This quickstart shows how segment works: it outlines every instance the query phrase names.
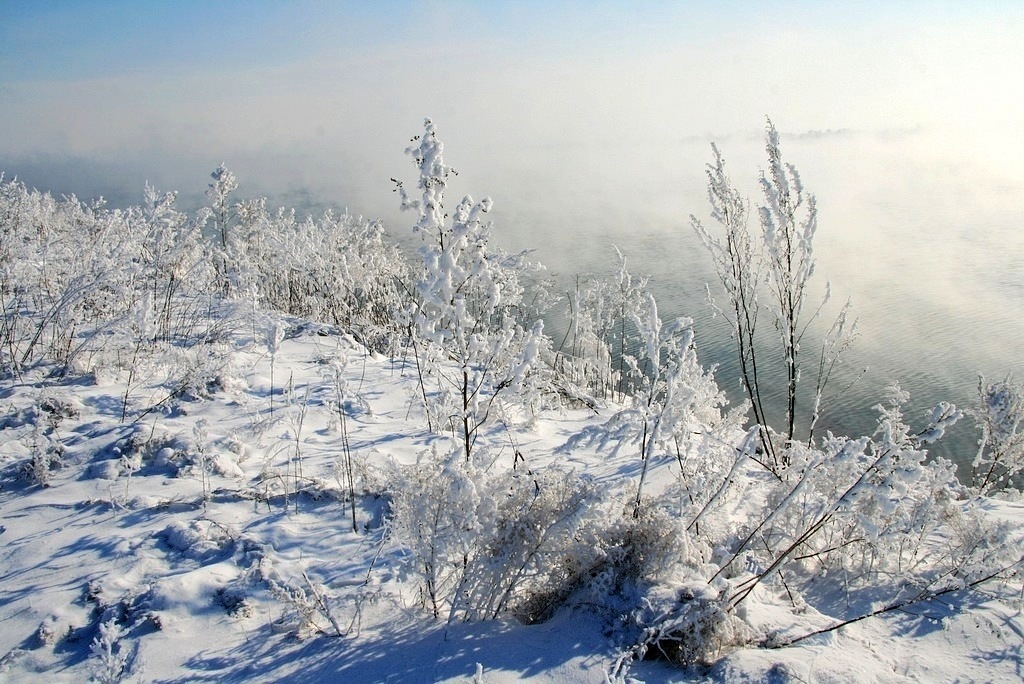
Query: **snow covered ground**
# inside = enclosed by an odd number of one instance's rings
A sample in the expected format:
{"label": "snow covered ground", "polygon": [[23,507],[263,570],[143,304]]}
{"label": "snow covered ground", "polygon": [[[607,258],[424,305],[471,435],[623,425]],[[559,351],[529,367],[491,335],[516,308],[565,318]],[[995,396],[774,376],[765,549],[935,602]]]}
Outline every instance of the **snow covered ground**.
{"label": "snow covered ground", "polygon": [[[526,626],[510,619],[449,624],[423,608],[417,583],[403,564],[403,550],[386,535],[387,473],[448,439],[426,431],[412,361],[369,353],[349,335],[281,316],[286,333],[275,356],[242,325],[218,342],[217,367],[206,383],[170,397],[171,378],[180,375],[181,357],[153,358],[138,377],[123,372],[57,380],[30,374],[4,382],[0,394],[0,679],[15,682],[147,681],[164,682],[318,681],[329,682],[603,682],[614,676],[637,681],[861,682],[1020,681],[1024,678],[1024,600],[1019,579],[881,614],[784,648],[742,647],[728,650],[716,664],[686,669],[651,660],[615,670],[629,646],[603,613],[582,605],[561,609],[548,621]],[[612,456],[595,447],[558,451],[570,437],[607,419],[610,410],[552,410],[528,426],[500,425],[483,436],[498,460],[513,461],[515,446],[531,467],[555,462],[607,484],[633,482],[639,462],[631,449]],[[742,607],[744,621],[756,631],[796,635],[826,626],[852,609],[848,601],[882,605],[890,598],[808,593],[798,608],[776,586],[762,586]],[[986,513],[1012,522],[1020,546],[1024,503],[992,500]],[[354,532],[344,462],[346,443],[359,482]],[[330,368],[340,368],[348,391],[342,423]],[[673,460],[655,464],[652,481],[671,482]],[[45,457],[47,487],[28,472]]]}

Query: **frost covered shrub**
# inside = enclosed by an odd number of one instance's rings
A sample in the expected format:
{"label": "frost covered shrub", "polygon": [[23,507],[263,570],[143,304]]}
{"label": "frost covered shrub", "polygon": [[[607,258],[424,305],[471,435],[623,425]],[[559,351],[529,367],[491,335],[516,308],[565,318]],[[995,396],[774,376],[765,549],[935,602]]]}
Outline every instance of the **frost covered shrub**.
{"label": "frost covered shrub", "polygon": [[645,626],[632,654],[643,659],[665,660],[680,666],[710,665],[732,649],[749,642],[753,633],[719,596],[705,585],[686,584],[669,597],[653,597],[633,616],[638,623]]}
{"label": "frost covered shrub", "polygon": [[563,592],[556,606],[567,604],[587,607],[606,617],[608,629],[626,649],[615,668],[620,675],[633,659],[658,657],[683,666],[711,663],[729,649],[750,641],[752,633],[719,590],[721,583],[712,584],[714,549],[690,529],[677,512],[661,505],[643,507],[639,519],[621,513],[594,518],[581,540],[584,546],[593,550],[589,556],[579,552],[578,557],[586,559],[587,566],[573,576],[570,592]]}
{"label": "frost covered shrub", "polygon": [[[92,605],[91,620],[97,632],[90,645],[94,678],[98,681],[108,683],[125,681],[129,677],[135,678],[141,676],[144,665],[140,656],[138,637],[163,627],[162,619],[158,610],[159,602],[151,586],[143,586],[121,594],[112,594],[101,582],[93,580],[86,586],[85,601]],[[137,637],[132,643],[127,640],[131,637]]]}
{"label": "frost covered shrub", "polygon": [[[903,419],[902,408],[908,396],[896,387],[891,400],[880,407],[879,428],[873,436],[856,439],[829,437],[819,449],[795,443],[787,454],[790,464],[783,478],[754,477],[747,490],[754,496],[745,516],[733,519],[733,526],[721,524],[721,512],[710,506],[701,507],[701,529],[690,523],[685,505],[676,536],[685,550],[660,578],[648,584],[631,608],[621,608],[625,641],[632,644],[623,660],[653,656],[684,665],[709,664],[731,649],[758,639],[764,645],[787,645],[868,617],[967,591],[989,582],[1007,579],[1019,572],[1020,555],[1006,526],[992,524],[976,507],[961,500],[962,489],[949,462],[931,458],[924,449],[960,418],[960,412],[945,402],[936,407],[923,430],[914,432]],[[756,634],[745,622],[745,601],[757,590],[777,594],[798,609],[806,601],[835,598],[838,592],[846,593],[846,610],[828,627],[796,637]],[[712,503],[731,480],[752,478],[762,471],[733,467],[708,499]],[[758,435],[756,427],[749,431],[736,464],[748,461]],[[863,613],[858,591],[872,600]],[[611,594],[621,602],[624,593]]]}
{"label": "frost covered shrub", "polygon": [[[53,472],[64,465],[65,450],[58,428],[64,420],[78,416],[78,409],[74,403],[49,395],[45,391],[40,393],[36,401],[18,410],[12,410],[0,418],[0,430],[8,431],[7,441],[21,441],[28,458],[14,466],[14,475],[42,487],[50,487]],[[25,428],[19,433],[14,431],[20,428]]]}
{"label": "frost covered shrub", "polygon": [[422,453],[416,464],[400,470],[395,481],[391,509],[391,533],[408,555],[405,567],[419,580],[421,601],[438,618],[454,594],[466,550],[478,534],[476,528],[476,509],[481,505],[480,498],[466,470],[475,470],[472,464],[452,456],[443,461]]}
{"label": "frost covered shrub", "polygon": [[272,218],[261,205],[240,211],[240,221],[248,240],[245,257],[248,268],[245,289],[256,293],[261,305],[302,317],[351,328],[373,347],[382,348],[399,332],[395,315],[403,305],[403,291],[408,278],[408,266],[396,246],[388,242],[381,224],[344,214],[338,217],[329,211],[317,220],[310,218],[300,223],[295,221],[293,214],[280,211]]}
{"label": "frost covered shrub", "polygon": [[787,478],[776,482],[769,493],[761,520],[733,549],[730,558],[721,564],[718,573],[734,581],[729,602],[736,607],[760,584],[780,576],[788,588],[835,569],[841,570],[847,586],[920,581],[943,568],[949,549],[938,552],[930,541],[937,532],[948,530],[960,513],[956,500],[961,490],[951,463],[942,459],[930,459],[923,446],[937,439],[961,416],[954,406],[943,403],[934,410],[926,427],[915,434],[903,420],[902,406],[909,397],[897,387],[889,404],[880,406],[879,427],[874,436],[856,439],[830,438],[818,449],[800,447],[789,451],[791,465]]}
{"label": "frost covered shrub", "polygon": [[635,605],[638,597],[644,594],[649,586],[672,579],[680,572],[690,572],[702,566],[711,550],[686,532],[679,517],[662,507],[650,506],[642,509],[639,516],[623,516],[616,511],[606,510],[605,515],[593,521],[586,529],[586,546],[593,550],[588,564],[580,575],[582,582],[574,599],[586,604],[616,609]]}
{"label": "frost covered shrub", "polygon": [[485,530],[484,546],[468,567],[452,607],[453,612],[466,620],[493,618],[507,611],[517,614],[522,595],[549,584],[551,568],[557,559],[575,545],[576,533],[590,510],[595,494],[593,487],[574,473],[548,469],[540,473],[506,471],[503,486],[497,493],[509,492],[497,499],[493,519]]}
{"label": "frost covered shrub", "polygon": [[[589,393],[602,399],[614,398],[618,401],[625,401],[627,394],[633,390],[642,373],[630,352],[641,343],[633,323],[635,312],[645,306],[648,278],[634,276],[627,268],[625,256],[616,248],[617,270],[614,279],[589,277],[577,282],[575,291],[569,295],[569,327],[559,349],[555,367],[561,377],[569,380],[582,390],[584,399]],[[592,398],[588,403],[595,404]]]}
{"label": "frost covered shrub", "polygon": [[235,268],[231,258],[231,205],[228,198],[238,187],[238,181],[234,174],[222,162],[210,175],[211,181],[205,193],[211,204],[208,210],[212,218],[217,241],[210,251],[216,274],[217,289],[224,294],[230,294]]}
{"label": "frost covered shrub", "polygon": [[208,192],[217,239],[211,258],[221,284],[220,291],[228,296],[253,298],[254,306],[274,309],[301,317],[351,328],[375,348],[384,348],[399,331],[395,313],[404,306],[403,297],[408,288],[408,266],[397,246],[389,242],[380,222],[328,211],[321,218],[298,220],[293,209],[267,210],[266,198],[247,199],[231,204],[230,197],[238,185],[233,174],[222,165],[212,174],[214,180]]}
{"label": "frost covered shrub", "polygon": [[562,393],[569,398],[592,408],[597,408],[597,399],[608,399],[616,386],[616,375],[612,366],[612,353],[610,325],[607,314],[610,285],[605,279],[589,277],[581,283],[578,278],[575,290],[568,295],[568,328],[555,356],[553,366],[559,378],[567,383]]}
{"label": "frost covered shrub", "polygon": [[416,465],[399,469],[393,486],[390,528],[393,540],[404,549],[406,572],[415,579],[422,604],[436,616],[454,620],[489,620],[509,613],[524,623],[542,622],[566,605],[585,605],[614,619],[637,609],[650,589],[681,575],[703,575],[712,549],[685,530],[680,517],[659,506],[644,507],[637,517],[622,514],[620,492],[611,493],[573,472],[553,466],[539,472],[466,462],[456,451],[443,458],[424,453]]}
{"label": "frost covered shrub", "polygon": [[237,539],[230,530],[209,520],[194,520],[190,522],[174,521],[156,535],[170,548],[185,557],[205,563],[221,560],[234,550]]}
{"label": "frost covered shrub", "polygon": [[234,367],[235,360],[229,347],[221,342],[183,350],[175,348],[168,349],[168,355],[161,361],[167,376],[163,383],[170,388],[169,397],[191,400],[208,398],[233,384],[236,371]]}
{"label": "frost covered shrub", "polygon": [[641,506],[645,476],[658,451],[669,445],[675,448],[677,454],[691,442],[693,436],[715,431],[722,419],[720,408],[727,402],[714,380],[698,363],[693,338],[692,321],[680,318],[663,326],[653,296],[647,294],[642,306],[632,314],[643,344],[642,353],[647,369],[634,400],[634,408],[641,418],[640,445],[642,465],[635,499],[633,515],[638,518]]}
{"label": "frost covered shrub", "polygon": [[141,243],[138,256],[141,295],[143,299],[148,295],[152,300],[153,337],[161,340],[190,339],[205,307],[202,295],[208,292],[214,278],[212,265],[207,257],[201,234],[208,217],[204,212],[192,219],[175,208],[176,192],[160,193],[146,183],[141,211],[132,207],[128,212],[141,219]]}
{"label": "frost covered shrub", "polygon": [[19,372],[25,365],[41,359],[66,362],[71,353],[76,331],[85,317],[107,319],[124,310],[126,286],[130,283],[131,271],[116,266],[130,262],[125,253],[130,249],[130,242],[124,239],[129,227],[122,213],[102,210],[102,202],[86,205],[73,196],[56,201],[48,195],[28,190],[21,183],[10,181],[2,185],[0,216],[4,222],[0,229],[0,295],[3,299],[4,316],[0,351],[3,363],[9,371]]}
{"label": "frost covered shrub", "polygon": [[[4,315],[0,328],[0,360],[9,371],[17,372],[38,361],[61,364],[66,369],[79,369],[78,357],[99,355],[106,346],[130,345],[138,352],[155,341],[187,340],[202,332],[203,296],[210,278],[200,236],[206,214],[190,219],[174,208],[175,193],[160,193],[146,184],[142,206],[110,211],[99,201],[86,205],[73,196],[57,200],[12,181],[0,184],[0,293]],[[132,330],[134,322],[145,318],[149,325]]]}
{"label": "frost covered shrub", "polygon": [[[373,346],[384,349],[399,330],[395,312],[402,308],[409,270],[397,247],[388,242],[380,224],[344,215],[297,222],[293,211],[267,212],[264,199],[232,203],[238,180],[222,165],[214,174],[209,193],[211,205],[190,217],[175,208],[176,193],[162,193],[146,183],[142,204],[122,210],[108,210],[101,201],[86,204],[73,197],[56,200],[14,181],[0,182],[0,358],[5,371],[18,373],[35,362],[55,363],[72,372],[128,371],[134,383],[137,364],[143,364],[159,342],[185,348],[216,338],[225,310],[215,302],[224,295],[253,298],[255,304],[356,329]],[[202,235],[212,217],[213,244]]]}
{"label": "frost covered shrub", "polygon": [[[327,587],[312,581],[304,571],[302,575],[305,587],[292,584],[272,575],[264,579],[271,594],[285,606],[286,613],[270,626],[275,633],[287,632],[301,639],[313,634],[331,634],[335,636],[344,636],[347,632],[343,630],[334,615],[327,592]],[[320,624],[321,618],[331,625],[333,632],[329,632]]]}
{"label": "frost covered shrub", "polygon": [[743,435],[732,423],[738,418],[739,410],[728,414],[716,431],[706,430],[696,439],[690,441],[688,450],[680,450],[676,441],[676,461],[678,472],[675,482],[667,487],[661,498],[666,506],[673,506],[686,524],[684,528],[706,543],[714,545],[731,543],[736,531],[736,521],[722,512],[739,505],[745,496],[755,496],[759,483],[743,476],[756,450],[757,427],[749,429],[744,437],[729,439],[721,435]]}
{"label": "frost covered shrub", "polygon": [[98,634],[90,645],[90,652],[94,660],[93,671],[95,680],[103,684],[115,684],[122,681],[127,672],[130,653],[120,640],[128,633],[114,621],[110,620],[99,624]]}
{"label": "frost covered shrub", "polygon": [[63,463],[62,457],[63,448],[54,437],[51,431],[44,432],[40,425],[37,423],[33,425],[30,448],[31,457],[26,467],[27,472],[32,482],[42,487],[48,487],[51,483],[51,471],[60,467]]}
{"label": "frost covered shrub", "polygon": [[494,464],[483,468],[453,452],[442,459],[425,454],[416,465],[401,469],[393,494],[391,528],[394,540],[406,550],[408,572],[419,581],[422,602],[437,618],[446,613],[448,620],[491,620],[507,612],[526,615],[536,612],[530,607],[535,597],[560,580],[567,558],[579,553],[581,532],[600,499],[596,486],[573,472],[551,467],[542,472],[504,469]]}
{"label": "frost covered shrub", "polygon": [[1024,468],[1024,386],[1013,382],[1011,376],[1000,382],[987,383],[982,375],[979,379],[979,402],[974,414],[981,427],[978,452],[972,465],[972,489],[979,494],[986,495],[1001,489],[1013,487],[1014,479]]}
{"label": "frost covered shrub", "polygon": [[488,197],[478,202],[466,195],[450,213],[443,208],[448,176],[454,171],[443,162],[443,148],[432,122],[428,119],[418,145],[406,149],[418,170],[420,197],[413,200],[401,183],[396,184],[404,210],[415,211],[419,218],[413,229],[423,240],[418,252],[422,260],[414,288],[414,300],[405,315],[419,373],[421,395],[431,431],[451,430],[469,461],[480,429],[493,419],[502,400],[510,394],[537,399],[538,360],[549,344],[541,320],[521,321],[519,315],[524,309],[524,276],[536,267],[528,261],[526,253],[508,254],[490,244],[491,223],[484,219],[493,204]]}
{"label": "frost covered shrub", "polygon": [[[644,487],[647,474],[655,459],[677,461],[681,467],[698,441],[705,440],[723,429],[730,430],[735,427],[735,416],[723,417],[721,409],[727,401],[711,375],[701,367],[697,359],[691,319],[680,318],[663,325],[653,295],[641,291],[631,315],[640,345],[636,356],[626,354],[627,363],[635,370],[632,374],[635,390],[626,408],[616,412],[602,425],[593,427],[572,437],[560,450],[568,450],[582,446],[612,447],[613,454],[625,445],[638,446],[641,465],[633,506],[633,517],[639,517],[644,501]],[[703,455],[708,455],[711,450],[703,449]]]}

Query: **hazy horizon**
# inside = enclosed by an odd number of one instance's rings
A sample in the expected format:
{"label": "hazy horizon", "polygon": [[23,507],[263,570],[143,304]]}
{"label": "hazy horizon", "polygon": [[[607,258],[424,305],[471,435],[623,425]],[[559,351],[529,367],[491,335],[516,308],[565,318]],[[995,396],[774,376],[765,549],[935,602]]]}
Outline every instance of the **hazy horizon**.
{"label": "hazy horizon", "polygon": [[[645,176],[670,173],[700,177],[707,158],[678,158],[679,142],[717,139],[729,155],[729,140],[758,137],[768,114],[785,136],[934,133],[963,158],[985,157],[1020,184],[1024,103],[1014,87],[1023,58],[1024,6],[1011,3],[858,3],[855,8],[822,3],[438,2],[328,3],[188,2],[4,3],[0,15],[0,167],[50,191],[139,197],[145,179],[185,194],[204,188],[207,173],[224,160],[255,195],[307,189],[364,214],[391,211],[389,178],[408,169],[401,150],[426,117],[434,118],[469,191],[501,198],[503,178],[528,176],[539,185],[572,187],[579,172],[602,198],[612,183],[595,166],[613,165],[615,173]],[[96,169],[90,178],[82,178],[82,166]]]}
{"label": "hazy horizon", "polygon": [[[1024,333],[1024,103],[1016,86],[1024,56],[1024,4],[1004,2],[727,3],[209,2],[4,3],[0,11],[0,170],[42,190],[91,198],[103,194],[116,206],[140,202],[144,182],[178,193],[184,208],[200,203],[210,172],[223,161],[239,178],[238,198],[267,196],[271,205],[309,210],[336,207],[383,221],[391,234],[404,235],[411,219],[400,214],[390,178],[415,179],[403,150],[428,116],[436,122],[450,164],[460,171],[450,192],[493,197],[497,239],[507,248],[536,248],[538,259],[559,273],[583,272],[613,263],[611,244],[620,243],[638,273],[652,273],[670,295],[708,279],[709,267],[689,229],[689,215],[707,216],[703,170],[717,141],[736,185],[756,204],[766,115],[781,132],[783,152],[819,200],[818,286],[831,281],[837,303],[851,297],[865,333],[857,347],[884,381],[898,374],[936,384],[971,383],[975,369],[996,376],[1020,366],[1019,341]],[[693,315],[701,294],[686,291],[688,299],[663,303],[665,310]],[[948,358],[926,372],[920,348],[940,344]]]}

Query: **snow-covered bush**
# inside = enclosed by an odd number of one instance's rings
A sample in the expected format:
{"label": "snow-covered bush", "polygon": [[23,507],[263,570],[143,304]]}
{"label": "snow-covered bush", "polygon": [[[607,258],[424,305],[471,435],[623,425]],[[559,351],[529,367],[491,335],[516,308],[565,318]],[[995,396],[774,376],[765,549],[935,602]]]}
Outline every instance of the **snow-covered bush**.
{"label": "snow-covered bush", "polygon": [[[978,407],[973,413],[982,428],[978,452],[973,462],[971,484],[973,490],[979,494],[985,495],[1001,489],[1014,487],[1014,478],[1024,470],[1024,386],[1013,382],[1011,375],[999,382],[987,383],[982,375],[979,379],[979,396]],[[1018,480],[1016,489],[1022,488]]]}
{"label": "snow-covered bush", "polygon": [[[712,375],[701,367],[697,360],[691,319],[680,318],[663,325],[653,296],[639,288],[630,315],[640,344],[636,354],[623,354],[635,389],[628,406],[616,412],[603,424],[573,436],[561,449],[566,450],[585,445],[610,446],[616,453],[624,444],[638,445],[641,464],[633,505],[633,516],[639,516],[643,501],[644,485],[651,463],[659,458],[675,461],[681,466],[699,441],[705,443],[721,429],[728,431],[736,427],[735,416],[724,418],[721,410],[726,402]],[[711,452],[705,448],[701,453],[706,457]],[[632,280],[626,271],[626,282]]]}
{"label": "snow-covered bush", "polygon": [[731,558],[721,565],[719,572],[738,579],[730,600],[738,606],[757,585],[783,572],[809,577],[841,569],[846,582],[869,584],[884,576],[891,583],[894,577],[911,579],[917,571],[930,571],[932,547],[925,541],[954,515],[959,488],[952,465],[943,459],[930,459],[922,446],[936,439],[961,416],[952,405],[942,404],[935,409],[927,427],[915,435],[904,421],[901,408],[908,396],[897,387],[889,404],[878,407],[881,415],[875,436],[856,439],[830,438],[820,449],[806,448],[791,450],[792,466],[785,479],[775,482],[769,492],[762,519],[732,551]]}
{"label": "snow-covered bush", "polygon": [[92,606],[91,621],[95,628],[96,635],[89,644],[93,679],[108,684],[140,677],[144,666],[137,637],[163,628],[162,619],[158,610],[159,601],[150,585],[135,587],[125,592],[119,592],[95,579],[87,584],[84,601]]}
{"label": "snow-covered bush", "polygon": [[[8,371],[19,372],[36,362],[61,364],[64,372],[91,371],[95,359],[114,346],[112,356],[121,358],[123,345],[135,350],[127,356],[139,361],[155,341],[188,343],[204,335],[209,303],[205,297],[212,273],[201,244],[200,232],[207,219],[203,213],[191,220],[174,208],[175,193],[159,193],[147,183],[142,206],[119,210],[107,210],[101,201],[86,205],[72,196],[55,202],[50,196],[26,189],[20,182],[0,183],[0,216],[4,220],[0,237],[0,296],[3,300],[3,320],[0,329],[0,358]],[[139,320],[149,321],[145,326],[136,325]]]}
{"label": "snow-covered bush", "polygon": [[19,410],[10,412],[0,419],[0,429],[12,429],[23,428],[21,436],[16,438],[8,432],[7,440],[11,441],[20,440],[23,453],[27,453],[27,458],[16,466],[16,470],[18,479],[26,479],[32,483],[41,487],[51,486],[52,473],[64,465],[65,450],[61,440],[58,428],[65,419],[78,417],[78,408],[73,404],[42,392],[35,401]]}
{"label": "snow-covered bush", "polygon": [[[664,581],[654,583],[630,612],[623,633],[629,648],[623,660],[653,656],[685,665],[710,663],[738,647],[753,643],[778,648],[868,618],[934,601],[960,603],[976,589],[1018,578],[1022,561],[1011,528],[994,523],[974,506],[952,500],[959,488],[948,463],[923,463],[921,450],[886,442],[884,435],[877,440],[844,440],[846,451],[808,462],[799,482],[791,484],[780,502],[772,497],[762,509],[767,516],[754,528],[742,528],[715,540],[715,563],[679,568]],[[777,631],[751,627],[747,604],[766,601],[792,605],[792,624]],[[800,626],[808,603],[835,617],[818,628]],[[852,477],[836,487],[828,478],[844,473]],[[725,560],[719,555],[727,543],[735,552]],[[941,429],[949,414],[932,423]],[[757,601],[748,600],[759,591]]]}
{"label": "snow-covered bush", "polygon": [[221,560],[233,551],[236,541],[236,535],[226,528],[209,520],[194,520],[187,523],[183,521],[174,521],[156,535],[168,548],[184,557],[205,563]]}
{"label": "snow-covered bush", "polygon": [[61,466],[62,462],[61,455],[62,449],[51,433],[43,433],[37,423],[33,428],[31,450],[31,459],[28,467],[31,480],[38,485],[45,487],[50,485],[52,470]]}
{"label": "snow-covered bush", "polygon": [[[335,617],[331,606],[326,587],[311,580],[304,571],[302,575],[305,586],[292,584],[270,574],[265,580],[271,594],[285,606],[286,613],[273,623],[272,630],[278,633],[287,632],[298,638],[304,638],[313,634],[330,634],[334,636],[342,636],[346,634]],[[329,632],[321,621],[327,622],[333,631]]]}
{"label": "snow-covered bush", "polygon": [[[206,257],[202,236],[202,230],[207,221],[207,214],[201,211],[193,220],[175,208],[176,192],[160,193],[147,183],[145,187],[141,216],[139,260],[141,295],[144,302],[147,293],[151,296],[154,324],[153,338],[166,341],[191,339],[206,307],[204,294],[208,292],[214,278],[213,265]],[[138,209],[128,209],[130,215],[138,217]]]}
{"label": "snow-covered bush", "polygon": [[[755,641],[775,645],[773,634],[760,634],[745,622],[746,604],[755,591],[776,593],[798,611],[808,603],[845,594],[848,611],[830,629],[865,616],[965,590],[1013,575],[1021,560],[1005,528],[987,522],[975,507],[961,499],[964,491],[950,462],[930,456],[925,449],[962,416],[954,406],[942,403],[935,408],[923,429],[914,432],[902,417],[907,395],[896,386],[889,402],[879,406],[879,428],[873,436],[854,439],[829,436],[819,448],[796,443],[789,448],[790,466],[777,478],[757,464],[758,427],[752,427],[741,441],[723,439],[727,432],[706,430],[704,440],[694,441],[687,459],[679,458],[679,481],[638,510],[646,523],[639,528],[649,534],[651,529],[670,530],[669,561],[656,563],[663,571],[651,574],[646,559],[624,576],[646,578],[626,591],[621,583],[604,581],[599,566],[564,574],[563,584],[574,587],[568,577],[587,578],[583,585],[602,589],[592,603],[627,617],[619,626],[621,638],[629,646],[626,658],[658,657],[686,665],[711,662],[732,648]],[[621,443],[643,443],[644,416],[632,408],[566,442],[562,450],[599,446],[616,450]],[[889,596],[880,604],[857,596]]]}
{"label": "snow-covered bush", "polygon": [[126,635],[126,631],[113,620],[100,623],[98,629],[99,633],[90,645],[91,654],[95,662],[93,670],[95,680],[103,684],[116,684],[122,681],[127,673],[130,652],[121,643],[122,638]]}
{"label": "snow-covered bush", "polygon": [[351,328],[373,348],[384,349],[399,332],[395,314],[403,307],[404,289],[408,280],[408,266],[396,246],[387,240],[381,224],[345,214],[337,217],[329,212],[317,220],[309,219],[290,230],[275,230],[275,255],[284,263],[271,261],[261,274],[261,282],[270,283],[286,278],[275,298],[270,291],[266,297],[267,305],[297,315]]}
{"label": "snow-covered bush", "polygon": [[663,326],[653,296],[648,293],[642,306],[633,312],[634,323],[644,344],[641,352],[646,370],[634,400],[634,410],[638,411],[641,424],[640,436],[641,468],[633,512],[634,518],[639,515],[646,475],[659,450],[674,449],[678,459],[683,451],[689,451],[694,437],[715,431],[722,419],[720,408],[727,402],[712,377],[697,362],[691,320],[680,318]]}
{"label": "snow-covered bush", "polygon": [[413,200],[401,183],[396,183],[403,209],[419,214],[414,230],[423,240],[418,252],[423,260],[415,287],[415,299],[406,314],[420,376],[420,388],[430,430],[451,430],[465,457],[469,461],[479,432],[497,413],[496,406],[508,393],[537,397],[530,387],[536,380],[536,362],[550,342],[543,333],[542,320],[522,322],[518,315],[524,304],[523,276],[536,267],[528,261],[526,253],[506,254],[489,243],[491,224],[484,219],[493,204],[488,197],[476,203],[466,195],[450,214],[444,211],[444,196],[448,177],[454,171],[443,162],[443,148],[432,122],[428,119],[418,145],[406,149],[419,172],[418,188],[422,196]]}
{"label": "snow-covered bush", "polygon": [[567,385],[563,391],[567,398],[592,408],[597,408],[597,399],[608,399],[616,385],[612,362],[612,348],[609,341],[610,335],[607,324],[608,293],[609,285],[604,279],[590,277],[581,281],[578,277],[575,289],[567,295],[568,308],[567,313],[568,327],[561,343],[555,354],[554,368],[558,375]]}
{"label": "snow-covered bush", "polygon": [[[652,588],[701,571],[711,554],[711,549],[686,530],[682,519],[667,507],[649,506],[642,509],[638,516],[623,515],[620,506],[606,506],[601,516],[592,518],[580,536],[582,547],[573,558],[577,572],[566,574],[567,581],[560,588],[573,603],[592,607],[617,619],[645,602]],[[565,592],[565,588],[571,588],[573,593]]]}
{"label": "snow-covered bush", "polygon": [[211,251],[216,273],[218,289],[226,295],[232,290],[234,271],[231,256],[231,205],[228,198],[238,187],[238,181],[234,174],[228,170],[223,162],[210,175],[212,182],[208,186],[206,194],[211,203],[209,210],[214,222],[214,228],[218,241]]}
{"label": "snow-covered bush", "polygon": [[[209,194],[212,206],[201,209],[192,218],[175,208],[176,192],[160,192],[146,183],[141,205],[111,211],[100,201],[87,204],[72,196],[58,200],[27,188],[20,182],[0,180],[0,300],[0,362],[7,372],[19,373],[34,362],[57,363],[67,372],[129,372],[131,386],[150,356],[162,354],[158,342],[186,348],[215,338],[224,311],[214,300],[224,295],[253,297],[258,305],[352,328],[375,347],[385,349],[399,330],[395,314],[401,307],[409,270],[397,247],[388,242],[380,224],[344,215],[297,221],[293,211],[268,212],[262,199],[231,203],[238,181],[223,165],[214,172]],[[212,216],[215,237],[213,245],[202,234]]]}
{"label": "snow-covered bush", "polygon": [[224,262],[230,266],[229,291],[234,296],[253,298],[256,306],[273,309],[305,318],[350,328],[373,348],[385,350],[401,330],[396,321],[396,313],[403,308],[409,268],[397,245],[389,242],[381,223],[346,214],[336,215],[330,211],[318,218],[297,219],[294,211],[280,208],[273,212],[267,210],[265,197],[240,201],[235,205],[231,230],[225,237]]}
{"label": "snow-covered bush", "polygon": [[584,476],[553,467],[540,472],[502,468],[494,463],[478,465],[479,458],[468,462],[456,451],[443,458],[424,453],[416,464],[399,470],[393,493],[391,533],[407,554],[406,567],[418,583],[422,602],[437,618],[445,614],[449,620],[493,619],[505,613],[538,616],[536,596],[549,591],[552,584],[563,582],[566,562],[581,550],[580,532],[600,501],[598,489]]}
{"label": "snow-covered bush", "polygon": [[700,584],[686,584],[668,596],[653,595],[631,618],[643,627],[640,637],[630,651],[630,657],[664,660],[684,667],[712,664],[732,649],[749,642],[753,632],[712,589]]}
{"label": "snow-covered bush", "polygon": [[128,302],[126,291],[132,280],[130,227],[123,213],[105,211],[101,200],[87,206],[72,196],[55,202],[49,195],[27,190],[20,182],[10,181],[2,184],[0,215],[4,217],[0,238],[0,290],[4,313],[0,357],[7,371],[18,373],[28,365],[43,359],[66,364],[74,351],[75,336],[81,326],[109,320],[124,311]]}
{"label": "snow-covered bush", "polygon": [[595,408],[595,398],[606,400],[610,398],[623,402],[635,389],[644,372],[635,363],[635,349],[644,345],[634,324],[635,313],[646,305],[648,278],[635,276],[628,270],[626,257],[616,248],[617,267],[614,279],[591,277],[577,279],[575,290],[568,296],[568,328],[560,346],[554,366],[561,379],[572,383],[562,393]]}

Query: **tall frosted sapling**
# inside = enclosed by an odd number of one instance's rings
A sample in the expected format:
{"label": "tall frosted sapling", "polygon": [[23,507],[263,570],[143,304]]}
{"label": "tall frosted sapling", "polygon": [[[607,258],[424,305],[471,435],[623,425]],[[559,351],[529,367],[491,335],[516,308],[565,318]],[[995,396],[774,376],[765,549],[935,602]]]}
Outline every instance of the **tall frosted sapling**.
{"label": "tall frosted sapling", "polygon": [[[766,460],[761,462],[777,475],[790,464],[789,448],[797,442],[798,410],[801,405],[810,405],[809,415],[798,422],[806,427],[806,435],[800,441],[812,442],[816,424],[821,416],[824,391],[840,358],[856,336],[856,321],[850,321],[850,304],[844,307],[822,340],[813,395],[800,401],[801,351],[808,329],[830,299],[829,287],[812,315],[805,315],[809,283],[815,271],[813,244],[818,224],[815,196],[806,192],[797,168],[783,160],[779,135],[770,118],[767,122],[765,145],[768,163],[760,178],[763,202],[758,211],[761,233],[755,236],[747,227],[747,204],[726,175],[724,159],[716,146],[711,146],[716,160],[707,166],[708,188],[712,219],[721,226],[720,236],[714,234],[692,215],[690,222],[712,257],[730,305],[715,310],[725,314],[736,340],[742,381],[758,424],[762,427],[761,441]],[[760,311],[769,312],[780,343],[781,368],[766,361],[774,356],[756,330]],[[769,426],[771,407],[765,399],[776,393],[785,397],[784,424],[780,430],[782,446],[774,444]],[[782,371],[784,388],[776,392],[769,385]]]}
{"label": "tall frosted sapling", "polygon": [[[413,229],[423,240],[418,252],[423,262],[414,289],[414,302],[406,312],[421,373],[421,389],[428,416],[432,413],[440,420],[435,429],[447,424],[457,439],[466,459],[470,461],[478,431],[492,419],[497,402],[505,395],[523,389],[528,382],[542,347],[547,344],[540,319],[527,330],[518,322],[515,314],[523,303],[523,275],[532,267],[525,253],[506,254],[489,243],[492,224],[484,218],[493,206],[489,197],[477,202],[466,195],[450,213],[445,211],[445,193],[449,177],[455,173],[443,160],[443,143],[438,139],[434,125],[428,118],[423,135],[412,139],[419,144],[406,149],[419,171],[419,199],[413,199],[400,182],[396,181],[402,208],[419,214]],[[436,382],[436,388],[428,392],[426,382]]]}
{"label": "tall frosted sapling", "polygon": [[205,195],[211,202],[215,226],[219,239],[219,253],[216,257],[217,274],[222,282],[222,289],[226,294],[230,289],[231,284],[228,276],[228,254],[230,242],[229,228],[230,216],[230,207],[229,198],[232,192],[238,188],[238,183],[234,174],[227,169],[222,162],[211,174],[212,181],[209,185]]}

